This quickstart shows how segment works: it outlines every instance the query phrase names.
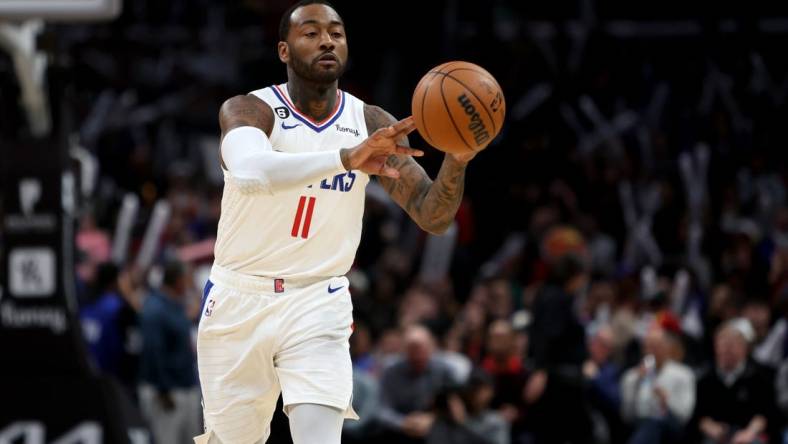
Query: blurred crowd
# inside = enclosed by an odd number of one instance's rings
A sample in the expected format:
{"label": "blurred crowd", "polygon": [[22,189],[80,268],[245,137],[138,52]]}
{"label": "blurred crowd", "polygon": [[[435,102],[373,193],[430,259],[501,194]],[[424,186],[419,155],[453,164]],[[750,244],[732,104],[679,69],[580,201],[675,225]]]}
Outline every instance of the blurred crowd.
{"label": "blurred crowd", "polygon": [[[760,27],[757,12],[727,24],[684,17],[697,28],[679,26],[659,14],[646,26],[631,31],[612,22],[618,6],[642,19],[618,1],[595,11],[596,2],[579,2],[569,18],[558,10],[502,1],[466,8],[464,2],[446,1],[424,3],[420,15],[395,7],[386,22],[371,22],[373,5],[335,2],[348,27],[351,65],[341,87],[400,116],[407,113],[409,91],[428,68],[449,59],[467,59],[485,67],[498,78],[507,96],[508,114],[503,134],[470,164],[464,201],[449,235],[437,239],[420,232],[374,182],[369,185],[363,236],[351,278],[356,330],[351,338],[355,382],[353,403],[362,420],[346,423],[344,442],[533,444],[548,443],[788,443],[788,210],[786,199],[786,59],[787,30]],[[288,1],[129,1],[121,18],[109,25],[56,25],[48,30],[68,77],[80,144],[98,160],[98,185],[83,210],[76,239],[82,328],[97,368],[116,376],[145,413],[159,442],[183,442],[199,428],[199,392],[194,363],[193,334],[201,312],[200,295],[210,266],[221,197],[216,114],[222,99],[285,79],[275,54],[276,24]],[[157,200],[170,207],[151,267],[134,260]],[[128,252],[112,252],[124,194],[139,196],[139,211],[131,224]],[[18,114],[1,109],[0,129],[6,136],[24,127]],[[2,75],[1,106],[10,107],[14,80]],[[434,175],[442,156],[433,150],[420,162]],[[287,434],[274,432],[270,442],[288,442]],[[419,34],[401,31],[402,22]],[[415,136],[412,145],[427,146]]]}

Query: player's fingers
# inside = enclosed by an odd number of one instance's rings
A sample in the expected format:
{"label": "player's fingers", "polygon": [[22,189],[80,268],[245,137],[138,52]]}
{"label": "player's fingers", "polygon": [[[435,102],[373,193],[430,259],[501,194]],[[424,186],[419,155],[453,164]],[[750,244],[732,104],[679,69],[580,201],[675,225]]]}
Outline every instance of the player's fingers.
{"label": "player's fingers", "polygon": [[389,139],[393,138],[396,133],[392,126],[387,126],[389,127],[384,127],[377,130],[372,134],[369,138],[377,141]]}
{"label": "player's fingers", "polygon": [[417,149],[413,149],[409,147],[400,146],[396,146],[395,149],[396,154],[404,155],[408,155],[416,157],[420,157],[424,155],[423,151]]}
{"label": "player's fingers", "polygon": [[[412,117],[409,118],[398,123],[399,126],[395,126],[396,133],[394,136],[396,140],[406,136],[415,130],[416,128],[415,122],[413,121]],[[399,125],[399,123],[404,123],[403,125]]]}
{"label": "player's fingers", "polygon": [[415,123],[413,118],[414,117],[410,116],[403,119],[393,125],[392,126],[397,133],[405,131],[410,132],[415,127]]}

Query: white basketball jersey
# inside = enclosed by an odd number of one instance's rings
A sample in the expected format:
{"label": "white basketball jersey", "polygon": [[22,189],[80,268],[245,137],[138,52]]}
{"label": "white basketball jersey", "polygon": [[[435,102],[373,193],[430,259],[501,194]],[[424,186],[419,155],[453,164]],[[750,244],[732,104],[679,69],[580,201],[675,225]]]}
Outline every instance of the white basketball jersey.
{"label": "white basketball jersey", "polygon": [[[327,277],[345,275],[352,264],[361,236],[366,184],[370,181],[368,175],[359,171],[353,171],[326,178],[306,187],[279,192],[273,195],[243,191],[230,171],[224,171],[225,180],[215,253],[215,264],[244,274],[274,278]],[[363,102],[346,92],[338,90],[335,108],[323,121],[317,122],[297,110],[289,96],[286,83],[251,92],[271,106],[275,118],[270,140],[274,150],[291,153],[325,151],[356,146],[367,137]]]}

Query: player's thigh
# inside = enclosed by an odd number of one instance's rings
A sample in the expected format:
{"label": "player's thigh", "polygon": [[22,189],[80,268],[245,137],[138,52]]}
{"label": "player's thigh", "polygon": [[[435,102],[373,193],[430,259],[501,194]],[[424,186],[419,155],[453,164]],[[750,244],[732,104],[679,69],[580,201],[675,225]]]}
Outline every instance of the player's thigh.
{"label": "player's thigh", "polygon": [[[352,306],[349,293],[345,292],[341,294],[325,294],[308,295],[302,303],[309,305],[297,316],[288,316],[289,322],[285,323],[281,332],[283,340],[275,355],[275,366],[282,389],[282,395],[285,406],[300,403],[312,403],[326,405],[343,410],[348,407],[352,391],[352,364],[349,351],[349,340],[352,322]],[[348,281],[342,277],[340,283]]]}
{"label": "player's thigh", "polygon": [[199,373],[203,399],[203,411],[206,430],[215,434],[224,442],[239,443],[253,443],[265,434],[275,408],[280,391],[279,381],[273,367],[272,342],[273,332],[267,330],[265,319],[267,307],[265,299],[214,286],[208,295],[198,329],[197,352]]}

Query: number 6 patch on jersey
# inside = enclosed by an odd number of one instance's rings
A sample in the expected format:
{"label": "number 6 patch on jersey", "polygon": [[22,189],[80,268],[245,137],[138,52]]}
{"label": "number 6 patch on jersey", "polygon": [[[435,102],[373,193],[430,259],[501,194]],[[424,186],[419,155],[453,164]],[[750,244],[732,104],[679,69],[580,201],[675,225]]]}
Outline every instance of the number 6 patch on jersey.
{"label": "number 6 patch on jersey", "polygon": [[290,116],[290,112],[287,107],[278,107],[274,109],[276,113],[281,119],[285,119]]}

